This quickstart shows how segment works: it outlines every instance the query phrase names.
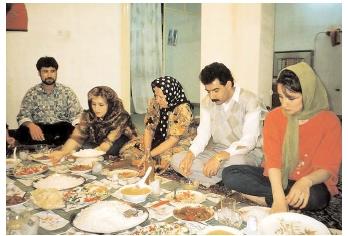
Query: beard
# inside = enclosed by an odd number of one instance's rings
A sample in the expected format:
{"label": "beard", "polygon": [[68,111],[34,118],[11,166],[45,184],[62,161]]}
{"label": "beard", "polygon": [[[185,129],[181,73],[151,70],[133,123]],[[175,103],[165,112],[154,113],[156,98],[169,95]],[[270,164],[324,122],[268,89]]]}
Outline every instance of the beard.
{"label": "beard", "polygon": [[51,77],[49,77],[45,79],[42,79],[42,82],[47,85],[51,85],[55,84],[55,79]]}

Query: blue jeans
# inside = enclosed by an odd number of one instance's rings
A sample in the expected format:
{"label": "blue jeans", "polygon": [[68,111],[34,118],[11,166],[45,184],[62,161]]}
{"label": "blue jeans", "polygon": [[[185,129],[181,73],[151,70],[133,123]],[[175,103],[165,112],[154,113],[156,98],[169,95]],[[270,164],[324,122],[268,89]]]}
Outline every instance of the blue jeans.
{"label": "blue jeans", "polygon": [[[230,189],[249,195],[265,197],[266,202],[269,207],[271,207],[273,202],[273,198],[271,184],[269,178],[263,175],[264,168],[245,165],[234,165],[225,168],[222,173],[222,180],[225,186]],[[325,208],[329,204],[330,198],[330,194],[325,184],[323,183],[314,185],[310,189],[310,195],[309,200],[307,206],[303,210],[317,210]],[[287,188],[284,191],[286,196],[295,182],[294,180],[289,180]]]}

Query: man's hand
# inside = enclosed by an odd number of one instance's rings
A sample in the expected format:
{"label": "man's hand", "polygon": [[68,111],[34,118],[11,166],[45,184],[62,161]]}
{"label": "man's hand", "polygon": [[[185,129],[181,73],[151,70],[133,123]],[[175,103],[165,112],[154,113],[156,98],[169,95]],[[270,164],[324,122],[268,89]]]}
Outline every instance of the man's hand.
{"label": "man's hand", "polygon": [[229,153],[225,151],[222,151],[216,154],[207,161],[204,165],[203,170],[203,174],[208,177],[211,177],[216,175],[221,165],[220,160],[227,160],[230,155]]}
{"label": "man's hand", "polygon": [[190,151],[188,151],[185,156],[181,161],[179,165],[179,168],[181,172],[184,176],[189,176],[191,173],[191,169],[194,157],[192,152]]}
{"label": "man's hand", "polygon": [[35,124],[36,123],[31,122],[26,125],[29,129],[30,134],[32,139],[36,141],[41,141],[45,140],[44,134],[43,133],[40,127]]}
{"label": "man's hand", "polygon": [[295,182],[290,191],[286,197],[287,203],[291,206],[295,208],[299,208],[302,209],[306,207],[307,206],[310,194],[310,188],[312,184],[311,180],[305,177],[303,177]]}

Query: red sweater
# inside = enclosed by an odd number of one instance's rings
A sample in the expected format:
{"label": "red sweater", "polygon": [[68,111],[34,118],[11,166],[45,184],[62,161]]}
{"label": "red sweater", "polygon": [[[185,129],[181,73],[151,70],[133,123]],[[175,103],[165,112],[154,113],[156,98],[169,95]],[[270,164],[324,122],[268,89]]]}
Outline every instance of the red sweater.
{"label": "red sweater", "polygon": [[[311,118],[305,123],[299,126],[299,161],[298,165],[290,175],[289,179],[296,180],[309,174],[318,169],[324,169],[330,172],[331,176],[325,183],[331,195],[337,194],[338,190],[336,186],[338,180],[337,177],[342,157],[342,143],[341,124],[335,113],[328,111],[322,111]],[[264,141],[263,145],[265,157],[264,166],[264,175],[268,176],[268,169],[273,168],[277,168],[281,169],[282,163],[282,145],[287,123],[287,119],[280,108],[276,108],[266,116],[263,132],[263,137]]]}

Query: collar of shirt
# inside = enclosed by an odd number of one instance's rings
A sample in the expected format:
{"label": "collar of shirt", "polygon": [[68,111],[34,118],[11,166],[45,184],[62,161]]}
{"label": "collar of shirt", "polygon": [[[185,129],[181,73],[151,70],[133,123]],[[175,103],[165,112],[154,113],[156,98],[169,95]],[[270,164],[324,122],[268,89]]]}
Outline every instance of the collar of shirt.
{"label": "collar of shirt", "polygon": [[61,86],[57,83],[55,83],[55,85],[51,93],[49,94],[45,91],[43,87],[43,83],[39,83],[41,84],[38,84],[37,90],[42,93],[50,95],[55,93],[54,92],[58,90],[60,87]]}
{"label": "collar of shirt", "polygon": [[226,112],[231,105],[235,102],[239,102],[240,93],[240,89],[241,90],[239,86],[235,86],[234,88],[235,88],[234,92],[232,96],[228,101],[228,102],[223,103],[222,106],[225,112]]}

